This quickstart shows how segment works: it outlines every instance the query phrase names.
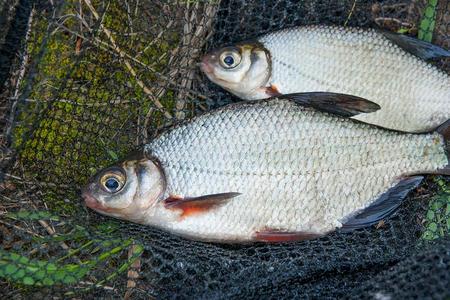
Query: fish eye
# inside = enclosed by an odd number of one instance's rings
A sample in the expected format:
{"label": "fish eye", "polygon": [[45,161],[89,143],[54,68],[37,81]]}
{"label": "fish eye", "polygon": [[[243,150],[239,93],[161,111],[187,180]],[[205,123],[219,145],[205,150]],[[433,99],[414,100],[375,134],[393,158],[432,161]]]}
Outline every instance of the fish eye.
{"label": "fish eye", "polygon": [[119,192],[123,187],[125,182],[125,179],[123,175],[118,173],[108,173],[108,174],[103,175],[100,181],[102,187],[106,192],[113,193]]}
{"label": "fish eye", "polygon": [[232,49],[234,50],[227,50],[223,52],[220,56],[220,64],[226,69],[231,69],[235,67],[240,64],[241,60],[241,56],[238,50]]}

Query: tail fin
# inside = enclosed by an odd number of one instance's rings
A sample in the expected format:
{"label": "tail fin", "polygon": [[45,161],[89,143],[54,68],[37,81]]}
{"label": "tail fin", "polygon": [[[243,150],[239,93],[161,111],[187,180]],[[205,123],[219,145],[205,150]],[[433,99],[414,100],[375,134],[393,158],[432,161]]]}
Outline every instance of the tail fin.
{"label": "tail fin", "polygon": [[443,136],[444,140],[444,145],[447,156],[449,162],[446,167],[438,171],[439,174],[446,175],[450,176],[450,120],[447,120],[447,121],[437,128],[436,131]]}

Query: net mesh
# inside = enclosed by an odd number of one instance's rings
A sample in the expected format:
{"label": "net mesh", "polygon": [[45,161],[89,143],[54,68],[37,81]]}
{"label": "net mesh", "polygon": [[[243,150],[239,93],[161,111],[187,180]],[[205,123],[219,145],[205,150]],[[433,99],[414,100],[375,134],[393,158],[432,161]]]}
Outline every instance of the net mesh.
{"label": "net mesh", "polygon": [[[381,1],[307,0],[301,2],[284,0],[138,1],[11,1],[0,3],[0,66],[0,120],[3,130],[0,135],[2,176],[0,183],[0,293],[19,298],[139,298],[256,298],[329,297],[386,299],[404,297],[448,298],[450,282],[450,195],[448,178],[431,177],[409,196],[396,215],[373,228],[346,234],[337,232],[317,240],[279,245],[222,245],[190,241],[153,229],[103,217],[85,208],[80,198],[80,188],[92,174],[141,145],[172,123],[237,100],[201,75],[196,65],[201,55],[212,48],[254,37],[273,30],[307,24],[330,24],[381,28],[407,33],[450,49],[450,2],[442,0]],[[450,71],[449,58],[432,62],[446,71]]]}

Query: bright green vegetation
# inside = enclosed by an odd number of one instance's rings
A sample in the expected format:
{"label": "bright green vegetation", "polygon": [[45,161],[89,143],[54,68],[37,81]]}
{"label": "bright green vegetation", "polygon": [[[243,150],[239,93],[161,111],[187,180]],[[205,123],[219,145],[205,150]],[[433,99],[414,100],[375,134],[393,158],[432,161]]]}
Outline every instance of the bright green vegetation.
{"label": "bright green vegetation", "polygon": [[[62,234],[44,237],[40,236],[33,236],[33,242],[39,243],[42,248],[57,249],[64,243],[70,241],[72,245],[75,243],[80,246],[76,248],[67,248],[63,251],[59,250],[57,255],[47,260],[35,258],[30,255],[25,256],[22,252],[0,250],[0,276],[16,284],[28,286],[45,286],[78,284],[92,269],[104,269],[104,278],[100,278],[92,285],[84,289],[87,290],[96,286],[100,286],[105,282],[128,270],[131,265],[143,252],[143,246],[134,244],[133,240],[114,237],[112,233],[116,230],[116,225],[112,222],[103,224],[89,230],[83,226],[75,225]],[[30,221],[45,220],[60,221],[59,217],[53,215],[46,211],[20,211],[16,213],[9,213],[5,217],[18,221]],[[133,245],[132,252],[125,258],[126,250]]]}
{"label": "bright green vegetation", "polygon": [[[438,184],[439,190],[430,202],[429,210],[426,215],[426,220],[425,224],[426,228],[422,238],[426,240],[432,240],[450,234],[450,186],[446,183],[444,179],[441,178],[436,180]],[[432,41],[433,33],[435,27],[436,11],[438,0],[428,0],[428,2],[419,25],[418,38],[425,41],[430,42]]]}
{"label": "bright green vegetation", "polygon": [[433,32],[435,27],[436,11],[438,0],[428,0],[428,2],[421,21],[419,25],[418,38],[425,41],[430,42],[432,41]]}
{"label": "bright green vegetation", "polygon": [[436,178],[435,180],[439,186],[439,190],[435,196],[431,199],[429,208],[426,215],[425,226],[426,229],[422,236],[423,239],[428,240],[433,240],[450,234],[450,184],[441,178]]}
{"label": "bright green vegetation", "polygon": [[[30,259],[15,252],[0,250],[0,276],[12,282],[19,284],[37,286],[48,286],[66,284],[76,284],[86,276],[90,270],[96,268],[100,263],[104,263],[117,257],[132,244],[132,240],[121,240],[117,239],[108,241],[96,240],[92,240],[80,247],[87,248],[89,245],[92,249],[91,254],[94,259],[81,261],[80,263],[57,263],[79,252],[81,248],[72,250],[67,256],[54,261]],[[95,286],[100,286],[105,282],[110,280],[129,269],[132,264],[143,252],[143,247],[139,245],[135,245],[133,249],[133,254],[116,267],[118,268],[104,278],[96,282]],[[97,245],[94,249],[93,245]]]}

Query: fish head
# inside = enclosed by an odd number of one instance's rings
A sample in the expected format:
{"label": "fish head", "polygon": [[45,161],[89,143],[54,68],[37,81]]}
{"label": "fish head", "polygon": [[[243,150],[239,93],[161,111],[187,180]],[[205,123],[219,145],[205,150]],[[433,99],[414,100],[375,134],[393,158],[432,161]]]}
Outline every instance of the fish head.
{"label": "fish head", "polygon": [[82,194],[86,205],[92,209],[104,215],[126,220],[142,223],[146,215],[146,212],[154,206],[162,196],[166,187],[166,182],[163,170],[159,164],[154,160],[146,158],[144,154],[138,154],[100,171],[91,178],[88,183],[83,189]]}
{"label": "fish head", "polygon": [[203,57],[199,67],[205,75],[213,82],[241,98],[246,99],[254,99],[261,98],[260,94],[260,90],[266,86],[271,76],[271,65],[270,52],[259,43],[244,43],[235,45],[214,50]]}

